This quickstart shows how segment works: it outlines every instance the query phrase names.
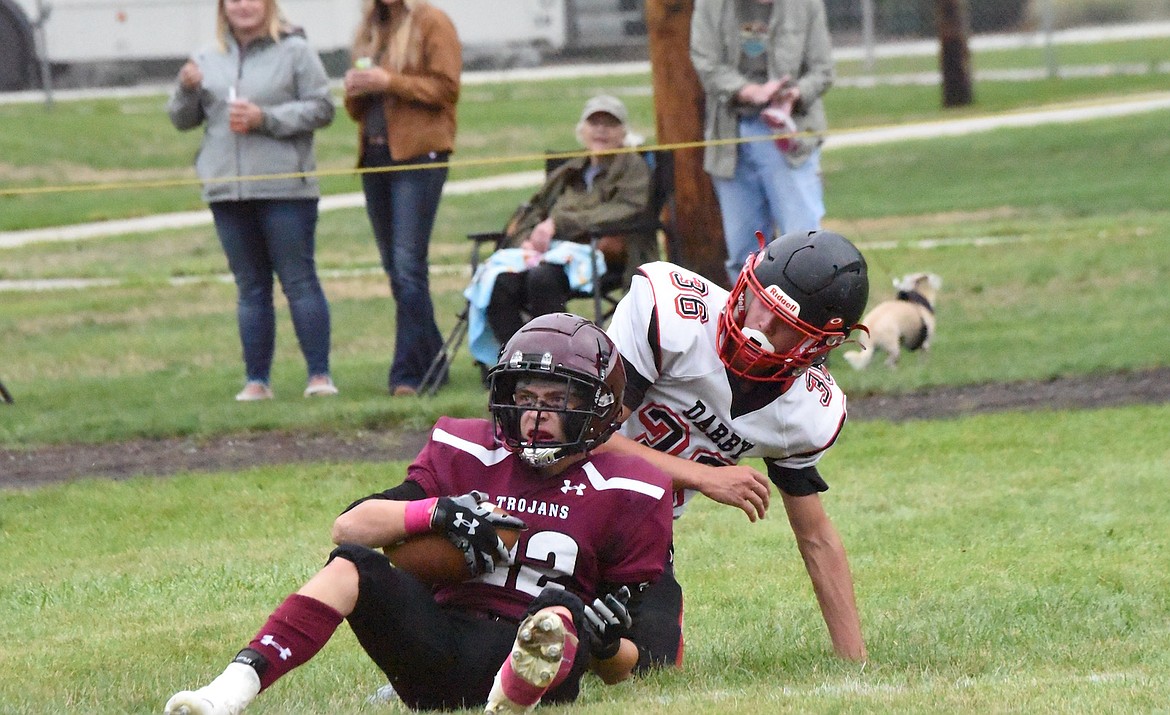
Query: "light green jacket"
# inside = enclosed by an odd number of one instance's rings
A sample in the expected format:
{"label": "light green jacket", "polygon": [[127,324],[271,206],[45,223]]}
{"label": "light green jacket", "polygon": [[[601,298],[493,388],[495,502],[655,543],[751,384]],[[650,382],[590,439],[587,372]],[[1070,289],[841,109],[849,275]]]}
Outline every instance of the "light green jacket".
{"label": "light green jacket", "polygon": [[[798,166],[807,160],[812,151],[822,143],[827,122],[821,97],[830,87],[834,79],[830,39],[823,0],[775,0],[769,25],[768,78],[778,79],[788,75],[798,84],[802,99],[794,108],[792,117],[801,132],[815,132],[814,136],[800,138],[794,151],[785,155],[791,165]],[[705,139],[710,140],[728,140],[738,137],[738,119],[735,102],[735,94],[750,81],[739,72],[740,50],[736,0],[696,0],[692,18],[690,56],[706,96]],[[731,178],[735,170],[737,147],[734,143],[706,146],[704,156],[704,169],[714,177]]]}
{"label": "light green jacket", "polygon": [[[331,123],[335,109],[322,61],[298,30],[282,35],[277,43],[266,37],[252,42],[244,52],[230,37],[226,53],[214,46],[203,49],[194,56],[203,73],[202,87],[188,91],[177,84],[168,102],[168,114],[175,127],[184,131],[204,126],[204,135],[195,163],[197,175],[204,181],[203,198],[206,202],[258,199],[290,199],[319,197],[318,180],[311,176],[287,176],[272,179],[240,181],[207,181],[212,179],[305,173],[315,171],[314,131]],[[238,98],[247,98],[263,109],[263,125],[246,134],[234,134],[229,128],[229,99],[233,90]]]}

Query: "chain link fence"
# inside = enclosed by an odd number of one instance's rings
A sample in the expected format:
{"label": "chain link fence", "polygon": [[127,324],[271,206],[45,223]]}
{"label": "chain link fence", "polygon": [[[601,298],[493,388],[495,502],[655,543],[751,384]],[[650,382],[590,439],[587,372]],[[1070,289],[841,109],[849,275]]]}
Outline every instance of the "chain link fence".
{"label": "chain link fence", "polygon": [[[1058,52],[1054,48],[1063,45],[1085,45],[1112,41],[1120,45],[1100,55],[1118,71],[1170,72],[1170,5],[1170,0],[954,0],[963,10],[973,63],[978,70],[980,52],[1011,50],[1034,50],[1015,57],[1012,64],[1023,70],[1030,64],[1046,70],[1049,76],[1080,70],[1077,63],[1092,62],[1089,53]],[[936,15],[942,0],[825,0],[828,19],[838,59],[864,59],[864,71],[883,71],[883,58],[911,55],[938,55]]]}
{"label": "chain link fence", "polygon": [[[965,5],[970,32],[974,35],[989,33],[1034,33],[1046,30],[1058,31],[1078,28],[1158,22],[1170,22],[1170,0],[968,0],[960,4]],[[875,37],[878,42],[927,38],[935,36],[935,8],[938,0],[825,0],[831,30],[835,36],[858,38],[862,35],[866,1],[872,3]]]}
{"label": "chain link fence", "polygon": [[[1072,74],[1094,71],[1170,73],[1170,24],[1170,0],[951,0],[963,9],[973,64],[977,72],[994,64],[1006,72],[1021,71],[1022,76]],[[824,0],[838,63],[861,60],[861,73],[915,72],[930,69],[930,58],[908,67],[906,56],[932,58],[938,55],[936,12],[942,0]],[[543,64],[647,59],[648,52],[644,14],[646,0],[567,0],[572,29],[569,45],[557,54],[544,58]],[[1109,41],[1120,44],[1104,52],[1058,52],[1054,48],[1061,45],[1084,45]],[[1005,59],[981,63],[980,52],[1014,50],[1030,50]]]}

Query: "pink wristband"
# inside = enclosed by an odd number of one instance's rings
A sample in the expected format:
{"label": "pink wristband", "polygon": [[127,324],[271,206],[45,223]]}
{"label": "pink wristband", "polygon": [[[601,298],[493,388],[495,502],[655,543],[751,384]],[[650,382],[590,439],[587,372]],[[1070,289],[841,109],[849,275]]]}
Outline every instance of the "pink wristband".
{"label": "pink wristband", "polygon": [[404,523],[406,534],[411,536],[431,531],[431,517],[438,498],[428,498],[420,500],[411,501],[406,504],[404,515]]}

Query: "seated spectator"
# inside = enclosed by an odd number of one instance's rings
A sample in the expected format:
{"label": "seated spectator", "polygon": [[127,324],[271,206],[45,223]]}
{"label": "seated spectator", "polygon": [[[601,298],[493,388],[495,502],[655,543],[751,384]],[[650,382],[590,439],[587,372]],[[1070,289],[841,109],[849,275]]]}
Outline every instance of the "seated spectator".
{"label": "seated spectator", "polygon": [[591,291],[590,233],[612,230],[615,235],[603,235],[593,258],[599,276],[606,275],[605,284],[617,285],[617,275],[627,286],[637,266],[659,258],[655,232],[620,234],[620,227],[646,220],[650,202],[651,172],[644,159],[637,152],[609,153],[629,143],[627,107],[617,98],[600,94],[587,101],[577,127],[577,138],[590,154],[568,160],[550,173],[543,186],[529,201],[518,208],[507,224],[503,246],[480,266],[465,294],[470,303],[469,342],[471,353],[482,366],[495,364],[499,348],[531,317],[562,311],[574,291]]}

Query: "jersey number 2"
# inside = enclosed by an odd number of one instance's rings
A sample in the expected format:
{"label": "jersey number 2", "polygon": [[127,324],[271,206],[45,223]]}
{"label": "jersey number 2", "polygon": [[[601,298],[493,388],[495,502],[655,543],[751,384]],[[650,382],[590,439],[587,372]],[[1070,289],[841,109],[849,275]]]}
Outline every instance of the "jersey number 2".
{"label": "jersey number 2", "polygon": [[[540,531],[529,536],[524,547],[523,557],[528,562],[515,565],[507,569],[498,569],[481,577],[483,582],[506,588],[513,588],[536,597],[547,586],[553,583],[563,587],[556,579],[558,574],[573,575],[579,551],[577,543],[566,534],[554,531]],[[540,567],[532,566],[532,562],[540,563]]]}

